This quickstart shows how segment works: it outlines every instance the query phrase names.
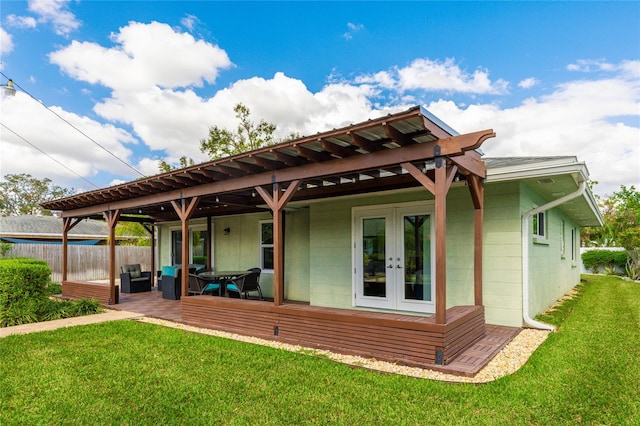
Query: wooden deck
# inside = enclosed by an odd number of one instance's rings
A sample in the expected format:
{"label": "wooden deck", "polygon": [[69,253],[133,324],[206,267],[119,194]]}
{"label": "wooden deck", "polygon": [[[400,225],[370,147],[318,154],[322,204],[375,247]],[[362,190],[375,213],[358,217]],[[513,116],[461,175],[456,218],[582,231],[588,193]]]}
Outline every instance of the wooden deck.
{"label": "wooden deck", "polygon": [[[483,307],[459,306],[447,310],[448,323],[444,325],[437,325],[432,317],[425,317],[317,307],[292,302],[277,306],[267,301],[232,299],[208,296],[193,296],[177,301],[163,299],[161,293],[154,288],[152,292],[121,294],[119,303],[108,308],[137,312],[152,317],[208,328],[354,355],[369,357],[405,365],[427,368],[455,375],[473,376],[479,371],[519,332],[519,328],[485,325]],[[436,364],[436,352],[441,349],[443,365]]]}

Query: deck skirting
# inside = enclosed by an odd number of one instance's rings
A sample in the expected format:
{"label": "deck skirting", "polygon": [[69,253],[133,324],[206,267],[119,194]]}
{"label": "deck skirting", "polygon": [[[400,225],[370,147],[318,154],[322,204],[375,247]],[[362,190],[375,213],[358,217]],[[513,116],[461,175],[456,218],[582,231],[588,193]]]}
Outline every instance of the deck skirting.
{"label": "deck skirting", "polygon": [[62,281],[62,298],[73,299],[86,298],[99,300],[101,304],[108,305],[117,304],[119,296],[119,286],[116,285],[116,301],[111,301],[110,287],[108,284],[91,282],[73,281]]}
{"label": "deck skirting", "polygon": [[185,323],[197,326],[322,349],[353,355],[358,355],[406,365],[423,367],[436,364],[437,360],[446,365],[485,335],[484,307],[480,306],[458,306],[447,309],[447,324],[435,324],[434,317],[426,317],[332,308],[287,303],[277,306],[269,302],[234,299],[206,296],[193,296],[181,299],[182,318]]}

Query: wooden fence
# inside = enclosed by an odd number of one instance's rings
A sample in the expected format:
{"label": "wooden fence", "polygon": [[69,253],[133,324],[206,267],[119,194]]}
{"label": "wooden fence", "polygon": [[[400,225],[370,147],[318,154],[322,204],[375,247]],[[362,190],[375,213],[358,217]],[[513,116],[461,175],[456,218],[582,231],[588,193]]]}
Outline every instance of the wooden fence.
{"label": "wooden fence", "polygon": [[[76,281],[103,280],[109,278],[109,246],[68,245],[68,279]],[[49,265],[52,271],[52,282],[62,282],[62,246],[50,244],[13,244],[6,256],[13,257],[27,257],[45,260]],[[134,246],[116,246],[116,274],[119,275],[120,264],[140,264],[143,270],[150,270],[151,262],[151,248]]]}

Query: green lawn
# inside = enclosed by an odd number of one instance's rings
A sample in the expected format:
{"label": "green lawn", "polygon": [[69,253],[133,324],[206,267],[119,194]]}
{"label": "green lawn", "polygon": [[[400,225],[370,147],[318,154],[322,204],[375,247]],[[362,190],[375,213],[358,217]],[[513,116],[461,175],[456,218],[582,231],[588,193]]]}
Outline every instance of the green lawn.
{"label": "green lawn", "polygon": [[640,424],[640,284],[609,277],[586,276],[586,283],[580,287],[579,296],[545,319],[560,326],[557,333],[552,334],[518,373],[484,385],[452,384],[372,372],[305,355],[130,321],[120,321],[29,335],[11,336],[0,340],[0,425],[63,424],[116,424],[120,425],[157,424],[384,424]]}

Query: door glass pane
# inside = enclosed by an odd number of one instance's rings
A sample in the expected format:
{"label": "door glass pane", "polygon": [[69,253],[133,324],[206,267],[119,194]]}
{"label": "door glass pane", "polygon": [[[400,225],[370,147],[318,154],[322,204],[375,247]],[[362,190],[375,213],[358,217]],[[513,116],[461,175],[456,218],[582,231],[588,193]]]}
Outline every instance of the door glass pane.
{"label": "door glass pane", "polygon": [[191,263],[201,265],[206,265],[206,258],[207,246],[208,234],[206,230],[196,230],[192,232],[192,259]]}
{"label": "door glass pane", "polygon": [[367,218],[362,221],[363,232],[362,233],[362,251],[363,289],[364,296],[381,297],[386,297],[386,270],[385,266],[386,246],[386,222],[385,218]]}
{"label": "door glass pane", "polygon": [[431,257],[430,224],[429,215],[406,215],[403,220],[404,260],[404,299],[412,300],[431,301]]}

